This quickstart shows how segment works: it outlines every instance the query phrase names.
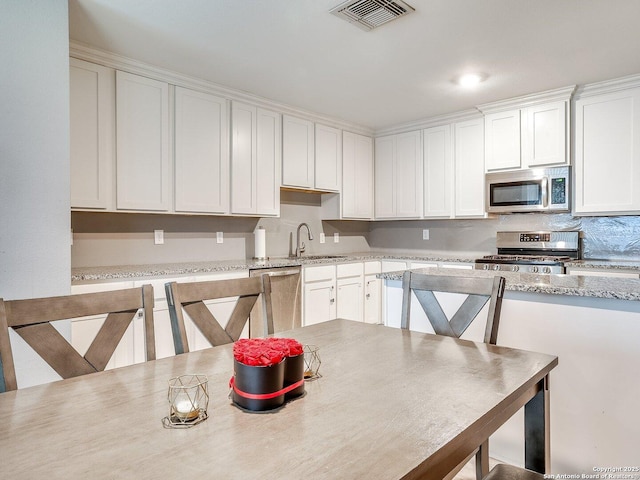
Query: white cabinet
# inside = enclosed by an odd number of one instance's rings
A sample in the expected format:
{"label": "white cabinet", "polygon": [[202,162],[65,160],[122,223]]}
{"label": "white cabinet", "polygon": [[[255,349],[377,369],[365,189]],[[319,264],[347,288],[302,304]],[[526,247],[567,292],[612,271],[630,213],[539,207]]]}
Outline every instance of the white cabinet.
{"label": "white cabinet", "polygon": [[232,146],[231,169],[231,214],[275,216],[280,214],[280,180],[282,148],[281,143],[281,121],[280,114],[245,104],[232,102]]}
{"label": "white cabinet", "polygon": [[113,69],[71,58],[70,63],[70,196],[72,208],[108,209],[113,208],[114,145],[115,93],[115,73]]}
{"label": "white cabinet", "polygon": [[424,218],[448,218],[453,216],[454,184],[454,166],[451,124],[423,129],[423,142],[424,180]]}
{"label": "white cabinet", "polygon": [[343,170],[341,195],[342,209],[341,217],[347,219],[373,219],[373,138],[349,132],[343,132],[343,157],[342,162]]}
{"label": "white cabinet", "polygon": [[229,209],[229,189],[228,111],[226,99],[180,87],[175,87],[175,212],[212,213],[227,213]]}
{"label": "white cabinet", "polygon": [[489,114],[485,114],[485,159],[487,171],[506,169],[516,169],[521,167],[521,122],[520,109],[512,110]]}
{"label": "white cabinet", "polygon": [[610,93],[601,93],[582,97],[575,102],[576,123],[575,142],[575,202],[574,213],[599,215],[612,214],[637,214],[640,209],[640,78],[636,87],[621,90]]}
{"label": "white cabinet", "polygon": [[485,165],[487,171],[530,168],[541,166],[564,165],[569,163],[568,141],[569,123],[569,101],[576,86],[571,86],[559,89],[478,106],[485,115]]}
{"label": "white cabinet", "polygon": [[381,304],[382,282],[377,276],[381,271],[381,262],[377,261],[369,261],[364,263],[364,322],[374,324],[378,324],[382,323],[381,312]]}
{"label": "white cabinet", "polygon": [[116,71],[116,95],[117,209],[133,210],[168,211],[171,205],[170,190],[168,85],[167,83],[128,73]]}
{"label": "white cabinet", "polygon": [[315,124],[315,167],[314,188],[318,190],[340,192],[342,181],[342,131],[338,129],[320,124]]}
{"label": "white cabinet", "polygon": [[312,325],[336,318],[336,273],[334,264],[314,267],[307,267],[303,269],[303,277],[304,281],[303,294],[303,325]]}
{"label": "white cabinet", "polygon": [[336,313],[337,317],[357,321],[364,321],[364,267],[363,263],[351,263],[336,266],[336,287],[337,293],[336,297],[337,309]]}
{"label": "white cabinet", "polygon": [[480,118],[456,123],[454,125],[455,188],[455,208],[454,212],[456,217],[485,217],[484,198],[484,120]]}
{"label": "white cabinet", "polygon": [[415,131],[406,133],[376,138],[375,145],[375,217],[379,219],[404,218],[420,218],[422,214],[423,197],[422,192],[422,164],[421,131]]}
{"label": "white cabinet", "polygon": [[315,149],[314,140],[314,126],[313,122],[288,115],[283,115],[282,174],[282,185],[286,187],[314,189],[314,172],[315,168],[314,153]]}

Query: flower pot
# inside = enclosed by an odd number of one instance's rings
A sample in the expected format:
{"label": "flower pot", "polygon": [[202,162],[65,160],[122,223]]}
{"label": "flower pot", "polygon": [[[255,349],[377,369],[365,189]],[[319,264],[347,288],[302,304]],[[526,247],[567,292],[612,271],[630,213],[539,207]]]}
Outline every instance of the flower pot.
{"label": "flower pot", "polygon": [[281,394],[271,398],[249,398],[254,395],[267,397],[271,394],[276,393],[282,390],[284,382],[285,360],[273,365],[265,366],[256,366],[246,365],[234,360],[234,388],[232,392],[232,398],[235,404],[245,409],[255,411],[262,411],[274,409],[283,405],[285,400],[285,395]]}
{"label": "flower pot", "polygon": [[[300,354],[295,356],[289,356],[285,358],[284,385],[285,388],[291,385],[299,382],[303,380],[305,367],[304,354]],[[305,393],[305,389],[304,382],[301,385],[290,391],[285,394],[285,398],[286,400],[297,397]]]}

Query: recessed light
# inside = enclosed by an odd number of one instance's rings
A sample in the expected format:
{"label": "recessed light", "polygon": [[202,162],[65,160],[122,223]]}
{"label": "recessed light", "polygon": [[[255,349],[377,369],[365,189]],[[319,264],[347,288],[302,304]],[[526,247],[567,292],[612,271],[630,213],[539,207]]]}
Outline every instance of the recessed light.
{"label": "recessed light", "polygon": [[486,75],[478,73],[469,73],[460,76],[457,80],[457,83],[461,86],[467,88],[471,88],[477,85],[486,79]]}

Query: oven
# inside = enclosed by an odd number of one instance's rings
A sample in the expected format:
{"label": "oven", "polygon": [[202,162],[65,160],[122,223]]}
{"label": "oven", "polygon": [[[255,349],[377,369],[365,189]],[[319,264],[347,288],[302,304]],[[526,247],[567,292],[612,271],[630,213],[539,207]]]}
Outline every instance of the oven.
{"label": "oven", "polygon": [[542,274],[565,274],[565,262],[580,258],[580,232],[574,231],[555,232],[551,231],[539,231],[537,232],[498,232],[496,237],[497,255],[488,255],[475,260],[475,269],[497,271]]}

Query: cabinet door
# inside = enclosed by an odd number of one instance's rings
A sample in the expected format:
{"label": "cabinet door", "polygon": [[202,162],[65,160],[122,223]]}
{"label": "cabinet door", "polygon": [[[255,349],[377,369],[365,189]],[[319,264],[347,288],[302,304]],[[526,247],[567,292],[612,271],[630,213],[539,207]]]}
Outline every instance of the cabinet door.
{"label": "cabinet door", "polygon": [[325,280],[323,281],[305,283],[304,288],[304,317],[303,319],[304,325],[312,325],[336,318],[335,280]]}
{"label": "cabinet door", "polygon": [[422,216],[423,196],[423,185],[421,135],[421,131],[416,131],[398,135],[396,141],[396,176],[395,180],[396,214],[396,218],[418,218]]}
{"label": "cabinet door", "polygon": [[424,174],[424,217],[429,218],[436,218],[440,217],[447,218],[453,216],[453,157],[452,152],[451,125],[444,125],[423,130]]}
{"label": "cabinet door", "polygon": [[168,87],[166,83],[123,72],[116,71],[116,97],[117,209],[168,211],[170,207]]}
{"label": "cabinet door", "polygon": [[555,102],[550,104],[536,105],[522,110],[523,120],[523,132],[522,155],[523,166],[532,167],[550,165],[561,165],[567,163],[566,132],[566,118],[567,102]]}
{"label": "cabinet door", "polygon": [[395,217],[395,156],[395,140],[394,136],[388,136],[386,137],[380,137],[375,139],[375,173],[374,177],[375,185],[374,193],[375,217],[381,219]]}
{"label": "cabinet door", "polygon": [[338,192],[341,190],[342,178],[342,131],[338,129],[323,125],[317,124],[315,126],[315,188],[319,190],[335,191]]}
{"label": "cabinet door", "polygon": [[484,123],[482,119],[455,123],[454,155],[455,159],[455,217],[481,217],[485,215],[484,202],[484,136],[483,129]]}
{"label": "cabinet door", "polygon": [[382,280],[376,277],[376,274],[365,275],[364,282],[365,283],[364,290],[364,322],[374,324],[382,323],[381,316],[381,298]]}
{"label": "cabinet door", "polygon": [[637,212],[640,208],[640,129],[638,125],[640,118],[640,89],[631,89],[619,92],[589,97],[576,101],[575,109],[576,114],[575,193],[576,204],[574,209],[575,213],[592,213],[596,214]]}
{"label": "cabinet door", "polygon": [[283,130],[282,185],[291,187],[313,189],[314,185],[314,124],[309,121],[286,115],[283,115]]}
{"label": "cabinet door", "polygon": [[114,70],[101,66],[72,58],[70,58],[70,170],[71,176],[70,192],[71,208],[84,208],[107,209],[112,207],[113,197],[114,146],[115,90],[115,75]]}
{"label": "cabinet door", "polygon": [[223,98],[179,87],[175,87],[175,210],[181,212],[214,213],[227,213],[229,209],[229,197],[228,193],[229,177],[228,124],[227,101]]}
{"label": "cabinet door", "polygon": [[257,108],[250,105],[232,102],[231,165],[231,214],[255,214],[257,210],[256,172],[257,168]]}
{"label": "cabinet door", "polygon": [[356,219],[373,219],[373,142],[372,138],[348,132],[343,132],[343,174],[341,195],[342,199],[342,217]]}
{"label": "cabinet door", "polygon": [[363,286],[363,276],[357,276],[355,277],[341,278],[337,279],[337,297],[336,295],[337,308],[336,313],[338,318],[342,318],[357,321],[364,321]]}
{"label": "cabinet door", "polygon": [[485,115],[485,159],[487,171],[505,169],[521,168],[521,124],[520,109],[489,114]]}
{"label": "cabinet door", "polygon": [[256,162],[255,188],[256,192],[256,214],[267,216],[278,216],[280,212],[280,194],[282,150],[281,141],[281,115],[275,112],[257,108]]}

